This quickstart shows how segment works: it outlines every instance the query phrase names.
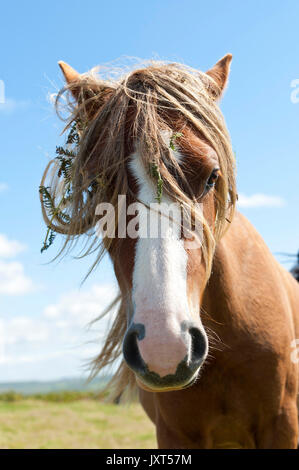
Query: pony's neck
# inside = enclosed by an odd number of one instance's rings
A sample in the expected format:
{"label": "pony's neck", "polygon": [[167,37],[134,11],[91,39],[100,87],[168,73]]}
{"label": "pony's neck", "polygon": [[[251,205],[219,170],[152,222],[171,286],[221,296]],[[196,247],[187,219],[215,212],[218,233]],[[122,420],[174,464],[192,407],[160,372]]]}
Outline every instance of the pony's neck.
{"label": "pony's neck", "polygon": [[263,272],[271,278],[274,273],[279,273],[279,269],[278,264],[265,244],[262,238],[248,220],[241,214],[237,212],[228,230],[217,245],[213,261],[212,272],[204,293],[202,304],[203,316],[203,321],[207,316],[210,327],[214,329],[213,326],[216,322],[227,325],[234,323],[237,317],[246,304],[246,298],[252,300],[252,291],[255,287],[259,292],[258,280]]}

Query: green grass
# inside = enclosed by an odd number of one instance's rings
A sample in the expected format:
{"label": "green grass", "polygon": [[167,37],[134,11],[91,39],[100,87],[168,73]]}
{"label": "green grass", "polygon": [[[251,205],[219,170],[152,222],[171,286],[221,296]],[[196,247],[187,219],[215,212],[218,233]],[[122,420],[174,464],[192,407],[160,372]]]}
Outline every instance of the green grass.
{"label": "green grass", "polygon": [[11,403],[16,402],[23,401],[27,399],[34,399],[46,401],[51,402],[59,402],[66,403],[81,400],[83,399],[102,400],[107,396],[107,392],[81,391],[68,391],[70,390],[62,391],[56,391],[44,393],[34,393],[29,395],[18,392],[13,390],[0,393],[0,403],[2,402]]}
{"label": "green grass", "polygon": [[66,395],[66,401],[62,400],[64,393],[43,395],[42,397],[26,397],[10,392],[10,394],[0,395],[0,448],[12,449],[65,448],[106,448],[110,449],[133,448],[156,448],[156,443],[154,427],[147,417],[139,404],[123,405],[106,404],[94,396],[86,396],[86,393],[81,393],[78,397]]}

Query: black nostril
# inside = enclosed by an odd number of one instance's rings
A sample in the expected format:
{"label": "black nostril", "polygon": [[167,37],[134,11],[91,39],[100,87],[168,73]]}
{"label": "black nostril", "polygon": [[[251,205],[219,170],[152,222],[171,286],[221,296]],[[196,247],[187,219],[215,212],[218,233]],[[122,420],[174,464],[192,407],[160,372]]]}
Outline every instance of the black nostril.
{"label": "black nostril", "polygon": [[207,341],[206,337],[203,332],[199,328],[195,327],[189,327],[189,332],[191,336],[191,362],[194,363],[198,363],[202,362],[207,350]]}
{"label": "black nostril", "polygon": [[140,354],[138,346],[138,340],[144,339],[145,333],[145,328],[143,324],[135,324],[133,323],[126,332],[123,343],[123,352],[124,358],[130,368],[135,371],[139,373],[145,369],[145,364]]}

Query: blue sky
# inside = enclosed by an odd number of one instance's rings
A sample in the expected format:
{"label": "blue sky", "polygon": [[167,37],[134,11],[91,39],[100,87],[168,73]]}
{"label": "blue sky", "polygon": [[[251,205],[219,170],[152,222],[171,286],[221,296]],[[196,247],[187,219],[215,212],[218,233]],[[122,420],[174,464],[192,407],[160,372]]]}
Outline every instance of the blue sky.
{"label": "blue sky", "polygon": [[56,250],[54,245],[46,254],[40,255],[41,243],[45,233],[39,206],[38,191],[42,171],[61,139],[62,124],[55,115],[47,97],[64,84],[56,61],[65,60],[82,73],[94,66],[128,56],[179,61],[202,70],[208,69],[227,52],[234,54],[229,87],[221,105],[230,131],[238,165],[238,187],[241,198],[240,210],[250,219],[263,236],[272,252],[296,252],[299,247],[298,189],[299,123],[299,104],[291,101],[291,82],[299,77],[299,31],[298,26],[299,4],[296,0],[284,2],[273,0],[242,2],[232,0],[208,2],[199,0],[138,2],[133,0],[108,2],[89,0],[53,0],[49,3],[30,0],[26,2],[11,1],[1,5],[1,56],[0,79],[5,86],[5,103],[0,104],[0,208],[0,381],[55,378],[68,375],[81,375],[84,361],[98,350],[98,345],[86,342],[101,335],[104,331],[85,332],[84,324],[97,314],[113,295],[114,276],[108,258],[80,289],[80,284],[91,261],[66,258],[59,263],[47,264]]}

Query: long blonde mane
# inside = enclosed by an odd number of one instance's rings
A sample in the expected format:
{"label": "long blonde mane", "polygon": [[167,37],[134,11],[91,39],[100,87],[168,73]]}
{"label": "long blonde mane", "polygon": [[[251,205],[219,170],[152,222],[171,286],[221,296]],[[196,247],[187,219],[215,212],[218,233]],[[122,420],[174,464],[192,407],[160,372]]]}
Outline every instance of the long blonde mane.
{"label": "long blonde mane", "polygon": [[[216,213],[215,227],[210,228],[200,212],[194,215],[202,220],[204,232],[203,255],[206,267],[206,282],[210,275],[215,246],[232,217],[236,200],[235,171],[235,161],[228,132],[222,115],[214,98],[217,85],[208,75],[177,63],[152,62],[146,67],[132,70],[117,79],[104,80],[97,76],[87,74],[63,89],[58,95],[57,106],[63,93],[67,92],[70,115],[66,129],[76,122],[80,135],[80,141],[73,156],[71,180],[72,196],[64,207],[67,218],[50,216],[42,203],[42,210],[46,224],[54,231],[65,235],[65,241],[59,255],[73,247],[80,234],[86,234],[87,245],[81,255],[96,254],[91,270],[100,262],[106,250],[113,254],[117,248],[117,239],[100,239],[95,235],[96,207],[100,202],[110,202],[118,211],[118,195],[123,194],[133,197],[128,180],[127,160],[137,146],[146,169],[154,162],[159,169],[163,182],[163,190],[186,209],[194,203],[195,196],[189,191],[182,191],[171,171],[174,167],[188,187],[187,179],[161,136],[161,130],[180,133],[186,125],[196,134],[200,136],[214,149],[218,156],[221,176],[217,181],[214,192]],[[118,304],[118,312],[108,334],[101,352],[93,363],[92,372],[93,376],[122,355],[121,346],[126,327],[127,292],[121,292],[117,300],[104,313],[108,314]],[[135,384],[134,375],[123,361],[112,379],[114,397],[127,389],[133,389]],[[48,187],[54,201],[60,198],[63,185],[55,164],[51,162],[44,173],[42,184],[49,180]],[[70,99],[74,94],[76,101]]]}

